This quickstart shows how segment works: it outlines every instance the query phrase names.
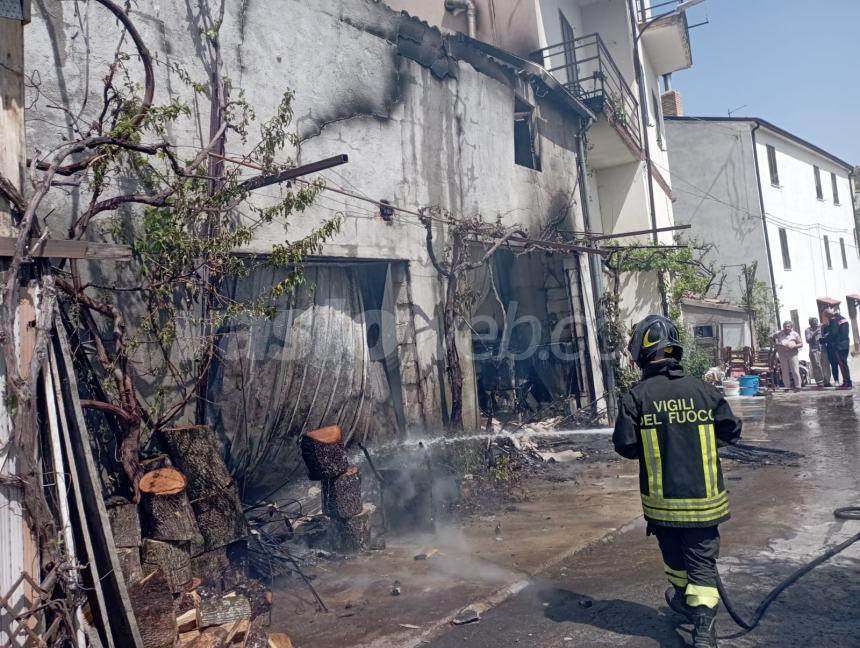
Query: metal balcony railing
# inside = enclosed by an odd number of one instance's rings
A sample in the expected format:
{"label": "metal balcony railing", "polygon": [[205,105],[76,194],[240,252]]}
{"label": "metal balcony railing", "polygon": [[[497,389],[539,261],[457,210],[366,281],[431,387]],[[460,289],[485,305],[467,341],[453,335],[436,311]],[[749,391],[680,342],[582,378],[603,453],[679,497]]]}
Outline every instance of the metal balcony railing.
{"label": "metal balcony railing", "polygon": [[612,124],[624,130],[636,146],[641,146],[641,126],[638,103],[599,35],[595,33],[544,48],[533,52],[530,57],[533,62],[543,65],[548,72],[554,74],[567,90],[582,101],[594,112],[603,112]]}

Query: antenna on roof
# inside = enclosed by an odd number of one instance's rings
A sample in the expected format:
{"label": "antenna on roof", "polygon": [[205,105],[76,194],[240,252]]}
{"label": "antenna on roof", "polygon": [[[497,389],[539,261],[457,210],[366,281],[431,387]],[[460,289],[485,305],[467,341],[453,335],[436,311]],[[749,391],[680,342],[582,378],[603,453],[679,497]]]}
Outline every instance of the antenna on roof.
{"label": "antenna on roof", "polygon": [[731,117],[736,113],[747,107],[748,105],[746,105],[746,104],[734,109],[730,109],[726,112],[728,113],[728,117]]}

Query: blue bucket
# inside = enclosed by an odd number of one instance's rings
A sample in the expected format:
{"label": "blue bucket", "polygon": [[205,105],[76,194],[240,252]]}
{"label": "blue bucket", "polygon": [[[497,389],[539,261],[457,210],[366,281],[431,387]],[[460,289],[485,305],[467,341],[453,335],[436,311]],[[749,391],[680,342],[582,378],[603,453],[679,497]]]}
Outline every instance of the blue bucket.
{"label": "blue bucket", "polygon": [[753,396],[757,394],[759,389],[760,377],[756,375],[745,375],[739,377],[740,393],[742,395],[749,396]]}

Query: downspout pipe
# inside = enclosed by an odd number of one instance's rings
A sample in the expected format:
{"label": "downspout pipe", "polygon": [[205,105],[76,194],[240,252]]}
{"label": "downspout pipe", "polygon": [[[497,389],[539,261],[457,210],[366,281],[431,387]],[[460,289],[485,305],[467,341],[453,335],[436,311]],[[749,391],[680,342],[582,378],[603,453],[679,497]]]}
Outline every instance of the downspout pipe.
{"label": "downspout pipe", "polygon": [[761,124],[756,122],[751,130],[752,144],[760,209],[765,241],[769,273],[774,301],[774,309],[777,331],[781,325],[780,311],[771,250],[769,238],[768,228],[759,163],[759,158],[757,152],[756,131],[760,128]]}
{"label": "downspout pipe", "polygon": [[467,33],[470,38],[476,38],[477,28],[477,8],[474,0],[445,0],[445,8],[452,13],[455,12],[465,11],[467,19]]}
{"label": "downspout pipe", "polygon": [[[652,163],[648,127],[648,105],[647,90],[645,86],[645,76],[640,51],[641,45],[635,7],[632,0],[628,0],[628,6],[634,43],[633,47],[634,69],[638,88],[640,115],[642,126],[642,135],[646,169],[651,226],[653,231],[652,236],[653,245],[659,245],[657,218]],[[662,272],[658,272],[658,280],[663,316],[669,316],[667,301],[665,277]],[[654,119],[660,119],[658,114]]]}
{"label": "downspout pipe", "polygon": [[[615,374],[611,359],[612,350],[606,348],[606,341],[602,333],[606,328],[607,322],[603,300],[605,292],[603,281],[603,272],[601,258],[595,254],[588,254],[589,271],[596,312],[598,349],[604,388],[606,395],[608,417],[611,423],[615,421],[617,414],[615,391],[616,391]],[[587,234],[592,232],[591,198],[590,185],[587,178],[585,135],[587,129],[591,122],[583,119],[576,137],[576,153],[584,229]]]}

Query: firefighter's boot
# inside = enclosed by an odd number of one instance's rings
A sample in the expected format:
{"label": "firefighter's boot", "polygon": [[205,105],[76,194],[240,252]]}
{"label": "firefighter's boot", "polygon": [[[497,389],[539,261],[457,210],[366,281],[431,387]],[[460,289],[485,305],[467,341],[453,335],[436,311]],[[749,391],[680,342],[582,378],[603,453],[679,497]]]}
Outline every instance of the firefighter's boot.
{"label": "firefighter's boot", "polygon": [[685,588],[676,586],[670,586],[665,592],[665,599],[670,608],[676,613],[685,617],[689,622],[694,622],[694,608],[687,604],[686,599]]}
{"label": "firefighter's boot", "polygon": [[717,647],[716,632],[715,626],[717,609],[704,606],[698,606],[693,608],[694,612],[693,644],[694,648],[713,648]]}

